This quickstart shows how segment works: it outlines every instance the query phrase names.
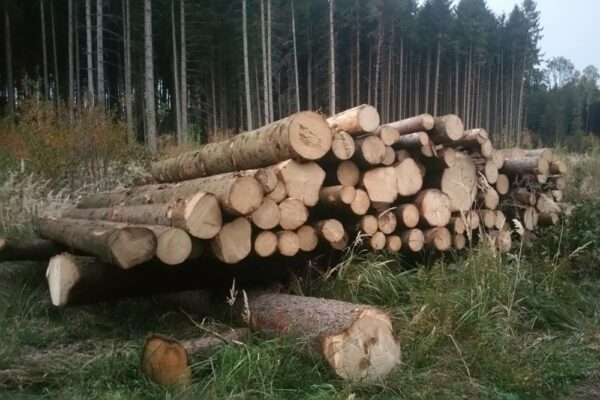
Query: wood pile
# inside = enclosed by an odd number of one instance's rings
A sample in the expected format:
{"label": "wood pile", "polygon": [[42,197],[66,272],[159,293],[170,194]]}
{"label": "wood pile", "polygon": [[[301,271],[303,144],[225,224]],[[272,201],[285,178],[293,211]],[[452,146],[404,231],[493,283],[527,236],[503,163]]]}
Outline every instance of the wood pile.
{"label": "wood pile", "polygon": [[[212,287],[218,273],[238,279],[234,268],[249,260],[281,265],[282,259],[308,257],[327,251],[340,252],[354,242],[374,252],[411,253],[459,251],[480,239],[502,252],[510,251],[513,238],[559,222],[572,208],[563,202],[566,166],[550,149],[495,149],[485,129],[465,130],[461,119],[455,115],[435,116],[424,114],[381,126],[377,109],[363,104],[327,118],[313,112],[300,112],[268,125],[152,164],[151,172],[156,183],[87,196],[60,218],[41,218],[35,221],[36,230],[43,239],[17,242],[0,238],[0,261],[14,259],[46,259],[53,256],[46,273],[53,305],[64,306],[125,297]],[[387,315],[381,310],[331,300],[288,297],[269,298],[265,293],[248,298],[253,326],[259,330],[283,324],[290,330],[321,344],[320,351],[340,377],[352,380],[386,376],[399,361],[400,353]],[[342,349],[344,344],[351,341],[348,331],[371,329],[362,340],[379,340],[372,357],[384,360],[380,363],[361,367],[358,355]],[[173,343],[155,336],[146,345],[179,346],[183,359],[179,366],[187,371],[187,353],[201,345]],[[306,307],[322,310],[323,322],[302,313]],[[204,264],[219,265],[218,271],[198,268]],[[343,356],[333,356],[333,351],[342,351]]]}

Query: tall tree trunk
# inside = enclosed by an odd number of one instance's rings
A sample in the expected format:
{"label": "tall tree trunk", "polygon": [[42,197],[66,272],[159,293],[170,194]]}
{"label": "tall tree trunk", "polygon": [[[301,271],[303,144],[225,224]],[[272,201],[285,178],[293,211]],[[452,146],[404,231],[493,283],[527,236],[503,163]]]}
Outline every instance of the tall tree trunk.
{"label": "tall tree trunk", "polygon": [[427,48],[427,62],[426,67],[425,88],[424,111],[425,112],[430,112],[430,88],[431,78],[430,80],[431,74],[431,52],[429,46]]}
{"label": "tall tree trunk", "polygon": [[72,0],[68,0],[67,7],[68,5],[68,93],[67,100],[68,98],[69,121],[72,122],[74,117],[74,69],[73,46],[73,4]]}
{"label": "tall tree trunk", "polygon": [[103,0],[97,0],[96,7],[97,5],[97,16],[96,14],[97,25],[96,29],[97,33],[96,39],[97,51],[97,87],[98,105],[103,109],[105,105],[105,89],[104,72],[104,68],[103,23]]}
{"label": "tall tree trunk", "polygon": [[369,48],[369,53],[368,58],[369,56],[368,70],[367,68],[368,74],[368,83],[367,92],[368,90],[367,103],[369,104],[373,104],[372,99],[372,47],[373,49],[372,43],[370,43]]}
{"label": "tall tree trunk", "polygon": [[47,55],[46,38],[45,17],[44,0],[40,0],[41,24],[42,41],[43,63],[44,92],[44,99],[48,101],[49,95],[49,89],[48,72]]}
{"label": "tall tree trunk", "polygon": [[441,39],[438,38],[437,48],[436,61],[435,78],[434,82],[433,105],[433,115],[437,117],[438,109],[438,101],[439,83],[440,69],[441,47]]}
{"label": "tall tree trunk", "polygon": [[123,31],[124,43],[124,74],[125,96],[125,102],[127,126],[127,130],[131,143],[135,143],[135,135],[133,125],[132,87],[131,77],[132,79],[131,62],[131,39],[130,16],[130,0],[123,0],[123,25],[124,33]]}
{"label": "tall tree trunk", "polygon": [[181,84],[180,88],[181,92],[180,95],[181,100],[180,104],[181,116],[182,142],[183,145],[187,144],[188,136],[188,95],[187,72],[187,52],[186,35],[185,12],[185,0],[180,0],[180,42],[181,60],[180,64],[181,72]]}
{"label": "tall tree trunk", "polygon": [[460,69],[460,64],[458,50],[456,50],[455,57],[455,97],[454,112],[456,115],[460,115],[459,106],[459,87],[460,87],[459,83],[460,79],[459,75]]}
{"label": "tall tree trunk", "polygon": [[272,61],[272,51],[271,28],[271,0],[267,0],[267,68],[268,72],[269,106],[269,122],[274,121],[273,100],[273,84]]}
{"label": "tall tree trunk", "polygon": [[398,113],[397,118],[399,120],[403,118],[404,94],[404,41],[402,36],[400,39],[400,44],[399,67],[399,75],[398,79],[399,85],[398,90],[399,94],[398,99]]}
{"label": "tall tree trunk", "polygon": [[510,95],[509,100],[510,98],[508,117],[509,136],[511,140],[511,145],[514,145],[515,142],[514,137],[514,128],[513,130],[514,124],[513,125],[514,117],[514,91],[515,69],[515,62],[516,64],[514,53],[513,57],[511,69],[510,90]]}
{"label": "tall tree trunk", "polygon": [[334,0],[329,0],[329,114],[334,115],[336,111],[336,99],[335,62],[335,49],[334,26],[333,12],[334,6]]}
{"label": "tall tree trunk", "polygon": [[373,105],[377,110],[379,107],[379,89],[380,73],[381,53],[381,49],[383,40],[382,35],[383,37],[383,15],[381,15],[379,21],[378,25],[377,40],[377,46],[376,53],[377,51],[375,66],[374,94]]}
{"label": "tall tree trunk", "polygon": [[144,0],[144,44],[145,86],[144,90],[145,96],[146,141],[147,146],[152,154],[156,154],[158,149],[156,125],[155,106],[154,70],[153,61],[153,49],[152,26],[152,0]]}
{"label": "tall tree trunk", "polygon": [[527,50],[525,50],[523,56],[523,65],[521,77],[520,81],[519,96],[518,103],[517,124],[516,141],[516,145],[520,147],[521,141],[522,132],[523,110],[524,106],[523,102],[524,96],[524,89],[525,77],[527,54]]}
{"label": "tall tree trunk", "polygon": [[308,42],[307,45],[308,49],[307,64],[307,107],[309,111],[313,111],[313,92],[312,87],[313,89],[312,66],[312,49],[311,36],[309,32]]}
{"label": "tall tree trunk", "polygon": [[294,62],[295,94],[296,112],[300,112],[300,92],[298,72],[298,62],[297,51],[296,38],[295,17],[294,4],[293,0],[291,4],[292,14],[292,30],[293,40]]}
{"label": "tall tree trunk", "polygon": [[60,86],[58,70],[58,63],[56,41],[56,35],[55,24],[54,11],[53,0],[51,0],[50,3],[51,25],[52,35],[53,57],[54,75],[55,92],[54,94],[57,106],[60,98]]}
{"label": "tall tree trunk", "polygon": [[359,18],[360,2],[361,1],[357,0],[356,5],[357,12],[356,17],[356,97],[355,95],[356,103],[352,105],[354,106],[361,104],[360,88],[361,86],[360,61],[360,20]]}
{"label": "tall tree trunk", "polygon": [[177,49],[177,42],[175,12],[175,0],[171,0],[171,12],[172,38],[173,64],[173,76],[174,102],[175,114],[174,112],[176,123],[176,136],[178,145],[183,145],[181,118],[181,108],[179,86],[179,73]]}
{"label": "tall tree trunk", "polygon": [[263,126],[261,105],[260,96],[260,92],[261,90],[259,80],[259,69],[256,60],[254,62],[254,68],[255,88],[255,92],[254,90],[256,101],[256,109],[255,113],[258,126]]}
{"label": "tall tree trunk", "polygon": [[80,64],[81,66],[80,57],[80,51],[79,28],[78,20],[79,10],[79,2],[76,1],[74,5],[74,18],[75,44],[75,102],[74,106],[77,110],[79,109],[81,93],[81,81]]}
{"label": "tall tree trunk", "polygon": [[11,121],[14,117],[15,106],[14,89],[14,85],[12,63],[12,59],[10,18],[8,6],[8,2],[5,2],[4,24],[5,36],[5,53],[6,67],[7,93],[8,108]]}
{"label": "tall tree trunk", "polygon": [[216,87],[215,81],[214,64],[214,55],[211,59],[211,96],[212,102],[213,124],[213,134],[217,134],[218,127],[217,118],[217,110]]}
{"label": "tall tree trunk", "polygon": [[248,131],[253,130],[251,101],[250,82],[249,70],[248,49],[247,26],[246,0],[242,0],[243,32],[243,46],[244,68],[245,99],[246,105],[246,113],[247,127]]}
{"label": "tall tree trunk", "polygon": [[85,6],[86,8],[86,43],[87,65],[87,81],[89,100],[93,106],[94,103],[95,96],[94,89],[93,66],[93,58],[92,35],[91,8],[91,0],[86,0]]}
{"label": "tall tree trunk", "polygon": [[261,24],[261,31],[262,53],[263,84],[263,93],[264,123],[267,124],[270,122],[269,103],[268,80],[267,53],[266,39],[265,26],[265,19],[264,0],[260,0]]}
{"label": "tall tree trunk", "polygon": [[384,110],[385,116],[385,122],[391,122],[390,117],[390,107],[391,87],[393,83],[392,72],[392,65],[393,57],[392,46],[394,42],[394,30],[392,24],[391,31],[391,38],[388,43],[388,58],[386,83],[385,100]]}

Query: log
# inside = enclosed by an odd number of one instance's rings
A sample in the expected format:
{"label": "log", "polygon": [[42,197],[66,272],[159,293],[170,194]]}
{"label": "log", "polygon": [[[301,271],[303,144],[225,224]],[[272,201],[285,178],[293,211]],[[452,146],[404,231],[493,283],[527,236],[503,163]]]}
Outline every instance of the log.
{"label": "log", "polygon": [[299,252],[300,248],[300,241],[298,236],[294,231],[283,230],[275,233],[278,239],[277,248],[280,254],[284,256],[290,257],[294,256]]}
{"label": "log", "polygon": [[536,195],[525,188],[518,188],[509,192],[509,196],[511,197],[516,204],[520,205],[531,206],[535,206],[537,201]]}
{"label": "log", "polygon": [[227,331],[208,335],[200,338],[181,341],[175,340],[161,335],[151,334],[146,338],[142,347],[141,368],[145,376],[159,385],[182,387],[189,386],[192,382],[192,371],[191,367],[195,360],[212,356],[220,348],[228,344],[243,345],[242,340],[250,334],[250,330],[246,328],[232,328]]}
{"label": "log", "polygon": [[286,192],[288,197],[299,199],[307,206],[311,207],[317,204],[319,200],[319,192],[325,180],[325,172],[317,163],[313,162],[300,163],[293,160],[287,160],[272,167],[276,172],[277,175],[285,185]]}
{"label": "log", "polygon": [[344,228],[341,222],[335,219],[329,219],[317,221],[312,225],[319,236],[325,240],[331,243],[340,241],[343,237],[345,232]]}
{"label": "log", "polygon": [[564,198],[563,192],[560,190],[551,190],[550,192],[550,196],[555,202],[559,202],[559,203],[563,201],[563,196]]}
{"label": "log", "polygon": [[495,213],[495,218],[494,227],[499,230],[503,230],[504,228],[507,223],[507,219],[504,213],[500,210],[496,210]]}
{"label": "log", "polygon": [[534,231],[538,224],[538,213],[534,207],[528,207],[523,213],[522,222],[525,229],[529,231]]}
{"label": "log", "polygon": [[503,166],[504,162],[504,158],[502,153],[498,150],[494,150],[492,154],[488,159],[492,161],[493,161],[499,171]]}
{"label": "log", "polygon": [[524,158],[525,156],[525,152],[523,149],[516,147],[512,148],[504,149],[499,149],[498,152],[503,156],[504,160],[511,159],[517,159]]}
{"label": "log", "polygon": [[434,127],[434,119],[432,115],[428,114],[423,114],[388,124],[386,125],[397,130],[401,136],[417,132],[424,131],[428,131]]}
{"label": "log", "polygon": [[400,134],[398,130],[394,128],[387,125],[382,125],[375,130],[375,134],[379,137],[386,146],[393,146],[400,137]]}
{"label": "log", "polygon": [[351,231],[357,231],[370,236],[374,235],[379,229],[378,224],[378,218],[373,215],[363,215],[356,225],[356,229],[351,229]]}
{"label": "log", "polygon": [[527,158],[531,157],[532,158],[542,158],[546,159],[551,164],[554,160],[554,154],[553,149],[549,148],[538,148],[536,149],[527,149],[522,151],[522,157]]}
{"label": "log", "polygon": [[268,231],[262,231],[255,236],[253,243],[253,247],[254,253],[260,257],[268,257],[272,255],[277,251],[278,245],[278,239],[274,232]]}
{"label": "log", "polygon": [[346,233],[345,232],[343,238],[338,241],[334,242],[330,242],[330,245],[334,250],[343,251],[347,248],[350,239],[348,234]]}
{"label": "log", "polygon": [[232,221],[224,224],[219,232],[210,242],[210,247],[214,256],[221,261],[228,264],[235,264],[247,257],[250,253],[252,249],[252,233],[251,224],[244,217],[238,217]]}
{"label": "log", "polygon": [[438,171],[455,165],[457,160],[457,156],[456,152],[453,148],[447,147],[435,152],[438,154],[435,156],[422,158],[421,161],[425,167],[429,170],[434,171]]}
{"label": "log", "polygon": [[64,250],[64,246],[50,240],[36,238],[32,239],[11,239],[4,237],[0,237],[0,262],[9,261],[19,261],[23,260],[38,261],[47,261],[53,256],[62,253]]}
{"label": "log", "polygon": [[352,135],[374,132],[380,123],[380,117],[378,111],[373,107],[367,104],[363,104],[356,107],[346,110],[328,118],[327,122],[330,128],[335,131],[344,131]]}
{"label": "log", "polygon": [[384,249],[386,245],[386,235],[379,231],[377,232],[367,239],[367,244],[369,248],[375,251],[380,251]]}
{"label": "log", "polygon": [[502,174],[498,174],[498,177],[495,184],[495,188],[499,195],[503,195],[502,196],[507,194],[510,188],[510,183],[509,179],[506,175]]}
{"label": "log", "polygon": [[502,253],[506,253],[506,252],[510,251],[512,244],[512,240],[511,235],[509,231],[497,231],[488,231],[487,235],[490,245],[495,249]]}
{"label": "log", "polygon": [[547,175],[550,168],[550,164],[545,158],[539,157],[526,157],[518,159],[505,159],[501,172],[509,176],[526,175]]}
{"label": "log", "polygon": [[103,221],[92,221],[69,219],[38,218],[34,222],[36,230],[41,236],[62,244],[68,248],[91,254],[103,261],[117,266],[124,269],[128,269],[152,259],[156,255],[157,238],[150,229],[135,227],[116,227],[111,223]]}
{"label": "log", "polygon": [[427,229],[423,232],[424,238],[425,247],[431,250],[437,250],[443,252],[449,250],[452,245],[452,236],[447,228],[443,227],[437,227],[433,228]]}
{"label": "log", "polygon": [[465,233],[467,229],[467,223],[465,219],[461,216],[454,216],[456,217],[451,217],[450,221],[448,225],[448,230],[449,228],[450,232],[456,235],[461,235]]}
{"label": "log", "polygon": [[575,207],[573,204],[567,203],[558,203],[558,206],[564,216],[571,216],[575,209]]}
{"label": "log", "polygon": [[163,226],[145,226],[155,234],[157,240],[156,253],[156,257],[162,262],[167,265],[177,265],[182,263],[188,259],[191,256],[193,247],[192,240],[188,234],[182,229]]}
{"label": "log", "polygon": [[173,182],[240,170],[259,168],[269,166],[288,159],[307,160],[316,160],[321,158],[330,150],[332,142],[331,130],[322,116],[313,112],[301,112],[252,131],[242,133],[220,142],[206,144],[193,151],[184,153],[176,157],[167,159],[152,164],[152,174],[158,182]]}
{"label": "log", "polygon": [[546,227],[549,226],[557,225],[560,219],[558,213],[553,212],[550,212],[546,213],[540,213],[538,216],[538,226]]}
{"label": "log", "polygon": [[179,228],[200,239],[209,239],[215,237],[222,225],[222,217],[219,205],[214,195],[199,192],[187,198],[177,198],[167,203],[131,205],[117,206],[105,208],[76,208],[66,211],[62,216],[73,219],[100,220],[137,224],[170,226]]}
{"label": "log", "polygon": [[280,209],[277,203],[268,197],[264,197],[262,205],[249,216],[253,224],[259,228],[265,230],[273,229],[280,224],[281,218]]}
{"label": "log", "polygon": [[414,204],[409,203],[397,205],[393,211],[396,217],[398,226],[401,227],[411,229],[409,228],[414,228],[418,225],[419,221],[419,210]]}
{"label": "log", "polygon": [[482,223],[484,227],[488,229],[492,229],[495,227],[496,217],[495,211],[489,210],[477,210],[478,216],[479,214],[480,223]]}
{"label": "log", "polygon": [[310,252],[316,249],[318,242],[318,237],[317,232],[312,226],[308,225],[304,225],[295,232],[298,236],[299,240],[299,246],[301,251],[306,252]]}
{"label": "log", "polygon": [[382,140],[378,137],[373,135],[368,135],[355,140],[355,145],[356,149],[352,160],[359,165],[365,167],[373,166],[381,164],[386,154],[386,147]]}
{"label": "log", "polygon": [[267,197],[273,201],[277,204],[278,204],[284,200],[288,197],[286,189],[286,187],[283,181],[279,180],[278,181],[273,191],[270,192],[267,196]]}
{"label": "log", "polygon": [[430,139],[436,144],[444,144],[462,139],[464,135],[464,126],[462,121],[458,116],[451,114],[447,115],[441,116],[434,118],[434,126],[429,131]]}
{"label": "log", "polygon": [[349,160],[354,155],[356,147],[355,146],[354,140],[351,135],[344,131],[341,131],[334,133],[332,143],[331,151],[327,155],[323,157],[322,161],[327,164],[332,164],[341,161],[345,160]]}
{"label": "log", "polygon": [[392,167],[377,167],[369,170],[363,174],[361,181],[363,186],[366,190],[369,198],[372,202],[392,203],[397,199],[398,195],[397,178],[395,169]]}
{"label": "log", "polygon": [[403,245],[402,249],[407,250],[413,252],[418,252],[422,250],[424,246],[424,236],[423,232],[419,229],[409,229],[411,230],[404,231],[400,234]]}
{"label": "log", "polygon": [[413,196],[421,190],[423,186],[423,177],[419,166],[415,160],[411,158],[407,158],[394,164],[394,168],[396,179],[396,183],[398,195],[404,197]]}
{"label": "log", "polygon": [[560,190],[564,190],[566,187],[566,178],[562,176],[552,176],[554,177],[549,177],[547,183],[546,181],[546,186],[550,188]]}
{"label": "log", "polygon": [[397,224],[397,219],[392,209],[383,212],[379,214],[377,218],[378,226],[379,231],[380,231],[386,235],[390,235],[396,230]]}
{"label": "log", "polygon": [[293,198],[289,198],[279,203],[280,219],[280,226],[285,230],[295,230],[301,227],[308,219],[309,215],[307,207],[300,200]]}
{"label": "log", "polygon": [[489,210],[495,210],[498,208],[500,199],[498,194],[493,188],[489,187],[484,191],[479,191],[478,196],[479,203]]}
{"label": "log", "polygon": [[400,136],[392,146],[394,149],[399,150],[401,149],[413,151],[413,152],[419,150],[423,147],[429,146],[430,144],[429,136],[426,132],[420,131]]}
{"label": "log", "polygon": [[563,174],[567,172],[567,165],[564,161],[559,159],[556,159],[550,163],[550,173],[553,174]]}
{"label": "log", "polygon": [[466,225],[467,229],[472,231],[478,228],[480,224],[480,220],[478,212],[475,210],[469,210],[469,211],[465,213],[465,217]]}
{"label": "log", "polygon": [[452,240],[454,249],[461,250],[465,248],[467,243],[467,239],[465,235],[463,234],[454,234]]}
{"label": "log", "polygon": [[482,156],[489,159],[493,157],[494,155],[495,150],[492,145],[491,141],[488,140],[482,144],[479,150]]}
{"label": "log", "polygon": [[393,252],[398,252],[401,250],[402,246],[402,241],[400,236],[396,235],[387,235],[386,238],[386,250]]}
{"label": "log", "polygon": [[456,140],[446,144],[451,147],[461,147],[467,149],[480,149],[481,145],[488,141],[489,141],[489,136],[486,130],[481,128],[475,128],[477,129],[464,130],[464,136],[460,139]]}
{"label": "log", "polygon": [[360,171],[358,167],[354,162],[350,161],[342,161],[338,166],[336,170],[336,174],[337,182],[342,185],[349,186],[355,186],[359,183],[360,179]]}
{"label": "log", "polygon": [[451,212],[462,211],[468,211],[476,198],[477,192],[477,177],[476,166],[470,156],[458,154],[456,164],[451,167],[446,169],[440,174],[429,176],[427,179],[426,186],[432,188],[438,188],[449,197],[451,204]]}
{"label": "log", "polygon": [[356,215],[365,215],[368,211],[371,205],[371,201],[367,192],[360,189],[356,189],[356,193],[355,198],[350,205],[351,211]]}
{"label": "log", "polygon": [[493,161],[487,159],[483,167],[483,173],[487,181],[490,185],[494,185],[498,180],[499,176],[499,172],[497,167],[496,166]]}
{"label": "log", "polygon": [[344,208],[352,204],[356,197],[356,189],[352,186],[336,185],[338,186],[333,186],[325,187],[321,188],[319,195],[319,204],[328,207],[340,207]]}
{"label": "log", "polygon": [[449,197],[438,189],[428,189],[420,192],[416,197],[414,203],[417,208],[418,208],[421,222],[429,226],[438,227],[444,226],[448,224],[451,216],[451,203]]}
{"label": "log", "polygon": [[537,199],[535,205],[537,210],[541,213],[546,213],[559,212],[560,210],[558,206],[554,200],[550,197],[542,193]]}
{"label": "log", "polygon": [[385,166],[390,166],[394,164],[396,160],[396,153],[392,147],[390,146],[386,146],[386,152],[383,160],[382,160],[381,164]]}

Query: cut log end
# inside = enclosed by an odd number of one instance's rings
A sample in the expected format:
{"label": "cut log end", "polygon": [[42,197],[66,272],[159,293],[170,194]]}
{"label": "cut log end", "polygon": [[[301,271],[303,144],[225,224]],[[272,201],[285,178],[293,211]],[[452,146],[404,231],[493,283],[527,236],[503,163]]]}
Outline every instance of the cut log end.
{"label": "cut log end", "polygon": [[428,248],[437,250],[443,252],[449,250],[452,244],[452,236],[446,227],[438,227],[436,228],[429,229],[424,232],[425,242]]}
{"label": "cut log end", "polygon": [[192,252],[192,240],[186,232],[177,228],[161,227],[160,232],[155,231],[157,239],[156,256],[162,262],[168,265],[177,265],[182,263],[189,258]]}
{"label": "cut log end", "polygon": [[254,178],[246,176],[244,177],[239,177],[234,184],[233,184],[229,193],[228,201],[228,205],[240,215],[248,215],[257,209],[262,204],[264,193],[261,184]]}
{"label": "cut log end", "polygon": [[266,230],[275,228],[280,222],[280,210],[278,204],[269,197],[265,197],[260,207],[251,214],[252,221],[258,228]]}
{"label": "cut log end", "polygon": [[399,206],[395,211],[398,221],[399,225],[403,226],[407,228],[413,228],[417,226],[419,222],[419,211],[417,207],[413,204],[407,203],[409,204],[404,204]]}
{"label": "cut log end", "polygon": [[322,236],[326,241],[330,242],[336,242],[342,239],[345,233],[343,226],[338,220],[334,219],[327,219],[315,223],[315,228],[320,236]]}
{"label": "cut log end", "polygon": [[299,252],[300,248],[300,241],[298,236],[295,232],[291,231],[280,231],[276,233],[278,241],[277,247],[280,253],[285,256],[290,257],[294,256]]}
{"label": "cut log end", "polygon": [[397,163],[394,167],[396,178],[396,183],[399,195],[405,197],[414,195],[420,191],[423,185],[423,178],[418,164],[411,158],[407,158],[402,161]]}
{"label": "cut log end", "polygon": [[389,251],[393,252],[397,252],[401,250],[402,246],[402,241],[400,236],[396,235],[388,235],[386,238],[386,249]]}
{"label": "cut log end", "polygon": [[332,147],[331,151],[336,160],[349,160],[354,155],[355,151],[355,145],[354,140],[347,132],[341,131],[336,133],[335,133],[333,137]]}
{"label": "cut log end", "polygon": [[419,210],[420,218],[422,221],[430,226],[439,227],[447,225],[450,220],[451,214],[451,203],[449,197],[444,193],[436,189],[429,189],[420,192],[415,200],[416,205]]}
{"label": "cut log end", "polygon": [[111,262],[124,269],[128,269],[152,259],[156,253],[157,239],[153,232],[146,228],[128,227],[119,230],[113,239],[110,245],[110,254]]}
{"label": "cut log end", "polygon": [[46,278],[48,283],[51,301],[54,306],[61,307],[66,306],[69,300],[68,295],[73,285],[78,281],[79,275],[79,270],[70,257],[64,254],[55,256],[50,259],[48,267],[46,271]]}
{"label": "cut log end", "polygon": [[218,233],[222,226],[222,214],[219,206],[218,201],[214,195],[200,192],[194,195],[186,201],[184,212],[184,219],[186,222],[187,231],[193,236],[203,239],[211,239]]}
{"label": "cut log end", "polygon": [[316,160],[321,158],[330,150],[332,142],[331,130],[323,117],[316,113],[310,112],[301,112],[294,115],[290,124],[289,131],[289,139],[291,147],[300,158],[307,160]]}
{"label": "cut log end", "polygon": [[371,202],[367,192],[360,189],[356,189],[355,198],[350,205],[352,212],[357,215],[365,215],[371,206]]}
{"label": "cut log end", "polygon": [[338,166],[336,170],[336,174],[338,182],[343,185],[348,186],[354,186],[359,183],[360,177],[360,172],[358,166],[354,162],[350,161],[342,161]]}
{"label": "cut log end", "polygon": [[318,243],[318,236],[316,230],[312,226],[308,225],[304,225],[298,229],[296,233],[299,239],[299,244],[300,250],[304,252],[308,252],[312,251],[317,247]]}
{"label": "cut log end", "polygon": [[387,315],[377,309],[365,309],[348,328],[341,332],[321,338],[321,349],[327,360],[337,375],[346,380],[353,382],[377,382],[384,378],[399,365],[401,357],[400,345],[394,334],[390,319]]}
{"label": "cut log end", "polygon": [[248,256],[251,251],[252,246],[251,233],[251,224],[245,218],[239,217],[231,222],[224,224],[220,232],[212,239],[210,243],[213,254],[221,261],[228,264],[234,264],[242,260]]}
{"label": "cut log end", "polygon": [[192,372],[189,364],[188,355],[184,347],[177,341],[158,335],[151,335],[146,338],[143,346],[142,355],[142,370],[144,374],[157,384],[164,385],[186,386],[190,384],[192,379]]}
{"label": "cut log end", "polygon": [[299,199],[289,198],[279,204],[280,218],[280,226],[285,230],[295,230],[299,228],[307,221],[309,216],[307,207]]}
{"label": "cut log end", "polygon": [[278,243],[278,238],[273,232],[269,231],[264,231],[259,233],[256,237],[254,241],[254,252],[260,257],[268,257],[272,255],[277,251]]}

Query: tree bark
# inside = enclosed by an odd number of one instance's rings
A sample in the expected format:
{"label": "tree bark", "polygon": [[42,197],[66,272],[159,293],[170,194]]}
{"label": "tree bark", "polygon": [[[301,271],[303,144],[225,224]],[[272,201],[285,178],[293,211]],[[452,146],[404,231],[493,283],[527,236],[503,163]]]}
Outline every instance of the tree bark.
{"label": "tree bark", "polygon": [[22,260],[31,261],[47,261],[52,257],[64,251],[64,247],[61,245],[53,241],[44,239],[26,239],[12,240],[5,237],[0,237],[0,262],[7,261],[18,261]]}
{"label": "tree bark", "polygon": [[356,107],[343,111],[328,118],[327,122],[332,130],[337,131],[344,131],[351,135],[358,135],[373,132],[377,129],[380,123],[380,117],[378,111],[373,107],[367,104],[363,104]]}
{"label": "tree bark", "polygon": [[263,78],[263,82],[264,122],[266,124],[270,123],[269,101],[268,80],[269,78],[267,66],[267,49],[266,44],[265,23],[265,19],[264,0],[260,0],[261,25],[262,59]]}
{"label": "tree bark", "polygon": [[59,104],[60,96],[60,83],[58,69],[58,62],[56,42],[56,35],[55,22],[53,1],[51,0],[50,4],[51,26],[52,34],[53,60],[54,69],[55,99],[57,105]]}
{"label": "tree bark", "polygon": [[71,124],[73,122],[74,114],[74,75],[73,38],[73,27],[74,23],[73,16],[73,0],[68,0],[67,4],[68,10],[68,78],[68,93],[67,98],[68,104],[69,120]]}
{"label": "tree bark", "polygon": [[103,23],[103,0],[97,0],[96,6],[97,10],[96,18],[97,18],[96,34],[97,56],[97,86],[98,104],[101,108],[105,108],[105,92],[104,69],[104,42],[103,38],[104,34]]}
{"label": "tree bark", "polygon": [[7,90],[8,94],[7,98],[8,102],[8,106],[9,116],[14,119],[15,109],[14,82],[13,78],[12,53],[12,44],[10,22],[10,16],[8,6],[8,2],[5,2],[4,22],[5,42],[5,52],[6,70]]}
{"label": "tree bark", "polygon": [[157,133],[156,128],[154,74],[153,55],[152,20],[152,0],[144,0],[144,83],[145,114],[146,132],[146,143],[149,150],[152,154],[156,154],[158,150]]}
{"label": "tree bark", "polygon": [[334,26],[333,10],[334,8],[334,0],[328,0],[329,4],[329,63],[329,115],[335,115],[336,111],[336,84],[335,61],[335,49]]}
{"label": "tree bark", "polygon": [[181,122],[181,100],[179,88],[179,71],[177,49],[177,40],[175,24],[176,24],[175,15],[175,0],[171,0],[171,24],[173,61],[172,65],[173,75],[174,103],[175,109],[174,113],[176,122],[176,139],[179,146],[183,145],[183,134]]}
{"label": "tree bark", "polygon": [[157,242],[154,233],[147,228],[130,227],[124,228],[115,226],[108,222],[65,219],[55,219],[41,218],[35,221],[36,230],[42,236],[60,243],[67,247],[91,254],[105,262],[113,264],[123,269],[128,269],[152,259],[155,255]]}
{"label": "tree bark", "polygon": [[297,50],[296,41],[295,15],[295,9],[293,0],[292,1],[291,5],[292,17],[292,30],[293,42],[294,64],[294,72],[295,94],[295,98],[296,112],[300,112],[300,94],[299,79]]}
{"label": "tree bark", "polygon": [[187,50],[186,35],[185,12],[185,0],[180,0],[180,43],[181,59],[180,64],[181,72],[180,76],[181,80],[180,92],[181,98],[181,120],[182,138],[181,142],[183,145],[187,145],[188,139],[188,100],[187,67]]}
{"label": "tree bark", "polygon": [[398,121],[390,123],[385,125],[393,128],[397,130],[401,136],[404,135],[424,131],[428,131],[434,128],[435,120],[430,114],[422,114],[413,117]]}
{"label": "tree bark", "polygon": [[47,49],[46,38],[45,17],[45,13],[44,0],[40,0],[41,24],[42,43],[43,65],[44,91],[44,99],[47,100],[49,99],[49,85],[48,72]]}
{"label": "tree bark", "polygon": [[248,56],[248,49],[247,26],[247,19],[246,4],[246,0],[242,0],[243,38],[243,46],[244,68],[245,99],[246,107],[246,118],[247,130],[251,130],[253,129],[250,85],[249,61]]}

